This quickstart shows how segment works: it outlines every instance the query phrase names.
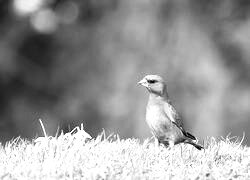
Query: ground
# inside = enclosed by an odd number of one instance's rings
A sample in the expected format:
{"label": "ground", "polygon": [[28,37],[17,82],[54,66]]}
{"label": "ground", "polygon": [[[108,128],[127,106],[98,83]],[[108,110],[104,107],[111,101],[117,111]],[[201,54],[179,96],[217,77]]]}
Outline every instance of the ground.
{"label": "ground", "polygon": [[17,138],[5,144],[0,146],[0,178],[3,179],[197,179],[250,179],[250,149],[241,145],[242,141],[232,138],[219,139],[211,138],[204,141],[205,150],[200,151],[190,145],[186,144],[176,145],[171,150],[162,146],[156,146],[151,140],[147,139],[143,141],[136,139],[120,139],[118,135],[114,135],[107,137],[104,132],[99,136],[95,138],[91,138],[81,127],[76,129],[70,133],[58,135],[54,137],[48,137],[45,133],[45,137],[40,137],[31,141],[26,140],[21,138]]}

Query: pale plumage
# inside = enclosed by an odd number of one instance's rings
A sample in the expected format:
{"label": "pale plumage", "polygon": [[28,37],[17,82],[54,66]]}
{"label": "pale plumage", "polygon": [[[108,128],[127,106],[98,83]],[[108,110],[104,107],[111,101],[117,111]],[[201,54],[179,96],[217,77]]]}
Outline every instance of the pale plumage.
{"label": "pale plumage", "polygon": [[182,125],[182,122],[180,117],[171,103],[168,96],[165,82],[160,76],[156,75],[147,75],[137,84],[139,84],[147,88],[150,94],[146,110],[146,121],[151,130],[153,134],[158,140],[158,141],[166,146],[172,146],[179,143],[188,143],[194,146],[199,150],[204,148],[196,143],[196,138],[191,134],[185,131]]}

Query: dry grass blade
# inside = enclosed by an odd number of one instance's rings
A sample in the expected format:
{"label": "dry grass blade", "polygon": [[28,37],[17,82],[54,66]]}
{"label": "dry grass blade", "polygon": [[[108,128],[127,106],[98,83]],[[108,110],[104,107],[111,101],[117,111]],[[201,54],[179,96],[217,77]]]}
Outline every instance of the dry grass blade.
{"label": "dry grass blade", "polygon": [[39,119],[39,121],[43,131],[44,137],[47,137],[47,134],[45,128],[41,119]]}

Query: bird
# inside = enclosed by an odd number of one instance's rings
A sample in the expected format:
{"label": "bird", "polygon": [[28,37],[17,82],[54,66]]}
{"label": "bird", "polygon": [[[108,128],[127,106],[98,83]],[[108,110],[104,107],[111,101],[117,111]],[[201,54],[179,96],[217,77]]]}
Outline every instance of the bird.
{"label": "bird", "polygon": [[185,130],[183,127],[181,118],[172,104],[169,98],[166,84],[162,77],[158,75],[146,75],[143,79],[138,82],[139,85],[146,87],[149,93],[149,97],[146,109],[146,121],[153,135],[159,143],[157,144],[162,144],[166,147],[172,148],[175,145],[181,143],[187,143],[192,145],[199,150],[204,149],[201,145],[197,144],[197,140],[195,136]]}

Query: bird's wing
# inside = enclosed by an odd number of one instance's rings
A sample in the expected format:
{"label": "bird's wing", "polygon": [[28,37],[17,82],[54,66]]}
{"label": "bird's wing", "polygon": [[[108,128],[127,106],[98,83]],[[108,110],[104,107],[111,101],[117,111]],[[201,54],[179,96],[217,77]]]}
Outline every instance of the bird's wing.
{"label": "bird's wing", "polygon": [[164,103],[164,111],[169,119],[173,122],[171,123],[174,123],[178,128],[183,129],[182,124],[181,118],[180,117],[177,112],[172,105],[168,103]]}
{"label": "bird's wing", "polygon": [[169,103],[164,103],[164,111],[173,124],[174,124],[182,131],[185,136],[194,140],[196,140],[196,139],[193,135],[189,133],[184,130],[181,118],[173,106]]}

